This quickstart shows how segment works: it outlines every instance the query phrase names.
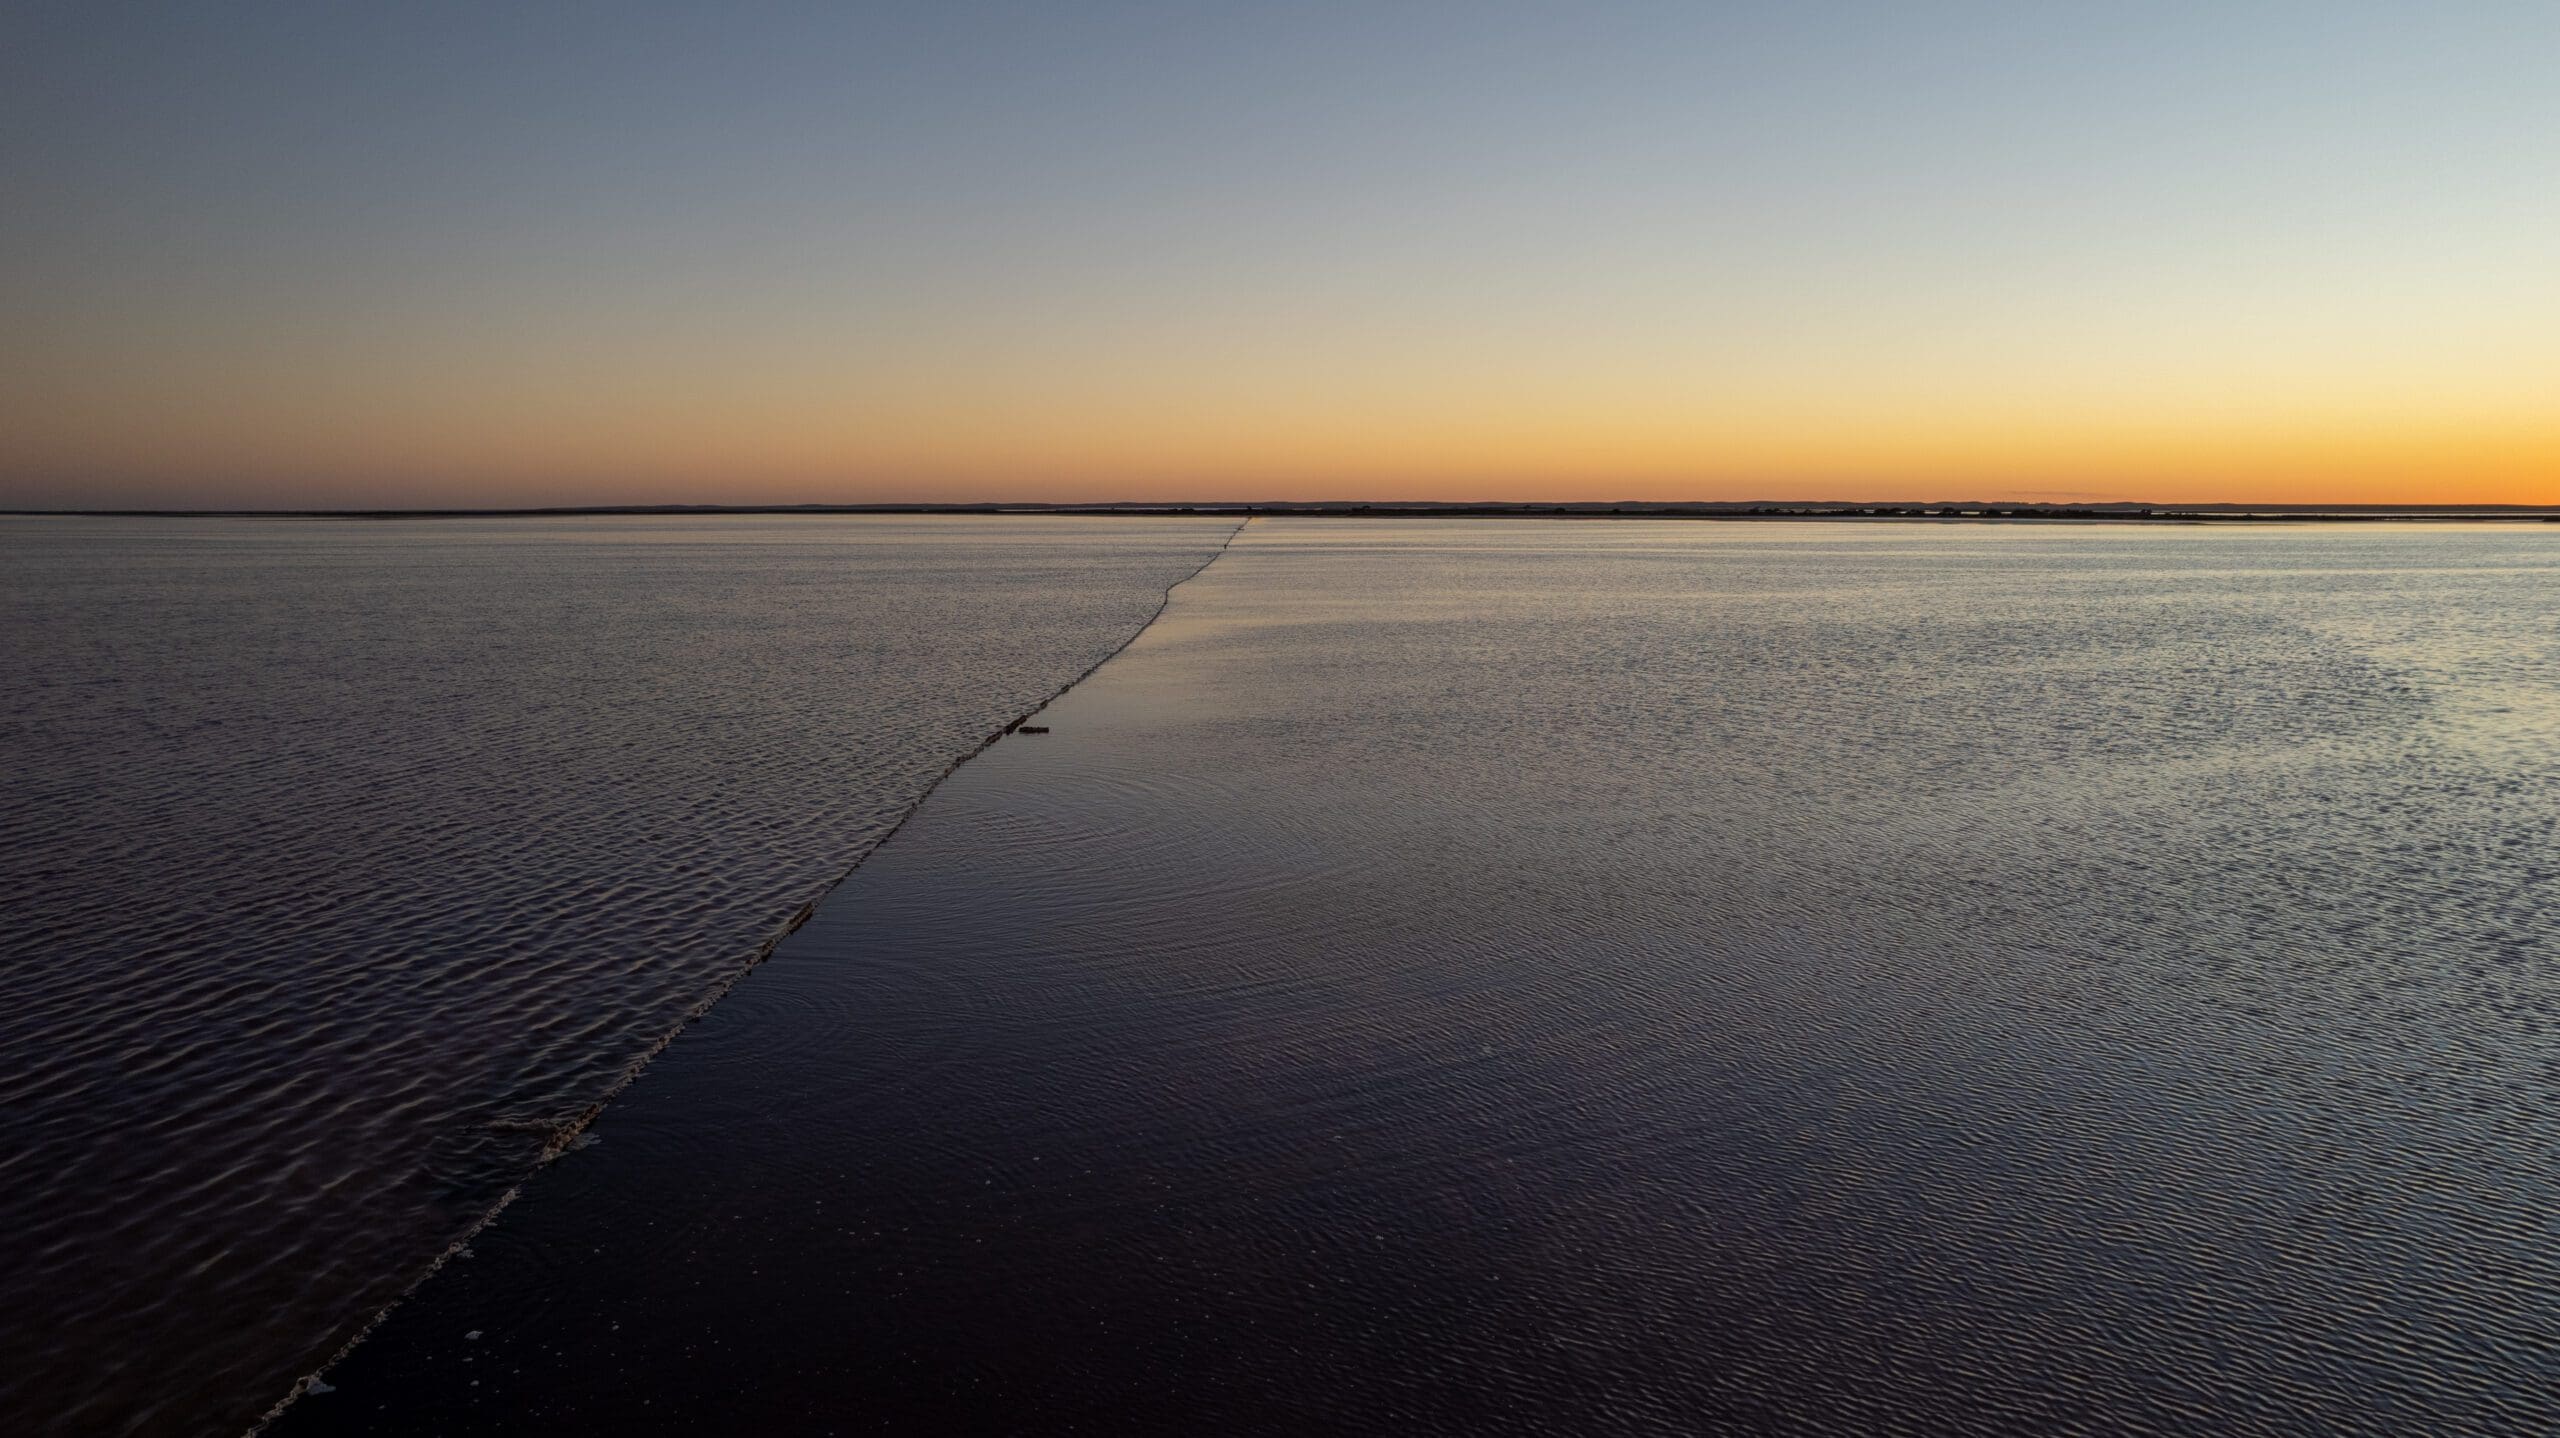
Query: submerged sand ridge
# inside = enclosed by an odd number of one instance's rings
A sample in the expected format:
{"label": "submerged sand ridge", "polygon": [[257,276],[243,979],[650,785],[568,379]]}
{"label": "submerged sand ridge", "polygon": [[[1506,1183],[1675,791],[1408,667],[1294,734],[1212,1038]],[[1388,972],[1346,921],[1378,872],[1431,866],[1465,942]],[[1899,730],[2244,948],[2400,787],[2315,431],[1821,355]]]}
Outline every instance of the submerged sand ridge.
{"label": "submerged sand ridge", "polygon": [[604,1117],[602,1144],[569,1156],[279,1426],[373,1432],[890,1428],[1591,1431],[2534,1431],[2555,1422],[2537,1336],[2553,1329],[2551,1035],[2555,762],[2544,715],[2560,712],[2560,565],[2518,532],[2130,533],[1504,525],[1377,528],[1259,520],[1137,642],[1044,714],[1052,734],[1002,741],[972,763]]}

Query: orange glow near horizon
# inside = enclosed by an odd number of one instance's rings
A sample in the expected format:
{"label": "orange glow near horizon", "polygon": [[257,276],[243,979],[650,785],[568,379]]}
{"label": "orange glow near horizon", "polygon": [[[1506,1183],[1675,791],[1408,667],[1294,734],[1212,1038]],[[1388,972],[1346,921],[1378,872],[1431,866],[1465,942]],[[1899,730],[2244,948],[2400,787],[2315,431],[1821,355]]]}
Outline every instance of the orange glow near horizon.
{"label": "orange glow near horizon", "polygon": [[1152,375],[1127,362],[1046,376],[1017,369],[867,378],[751,365],[701,372],[566,361],[558,371],[365,373],[360,367],[196,376],[134,407],[126,397],[57,393],[0,435],[0,483],[29,505],[229,506],[244,489],[266,506],[1331,499],[1515,500],[2003,499],[2376,504],[2560,504],[2560,408],[2485,376],[2463,387],[2437,373],[2393,387],[2369,375],[2255,388],[2199,364],[2170,377],[2005,376],[1974,368],[1932,385],[1751,367],[1747,356],[1683,385],[1673,371],[1381,372],[1275,373],[1243,354]]}
{"label": "orange glow near horizon", "polygon": [[741,282],[681,306],[618,309],[611,293],[572,304],[506,288],[369,299],[293,296],[261,312],[168,299],[104,325],[67,308],[1,343],[0,484],[22,505],[308,506],[1305,499],[1577,500],[2018,498],[2283,503],[2560,504],[2560,279],[2527,291],[2455,280],[2389,284],[2384,257],[2331,274],[2273,261],[2199,277],[2118,260],[2015,285],[1968,262],[1891,287],[1868,277],[1853,304],[1658,259],[1647,273],[1595,242],[1572,265],[1490,256],[1386,282],[1317,286],[1287,274],[1068,278],[1041,293],[882,309],[855,272],[820,270]]}

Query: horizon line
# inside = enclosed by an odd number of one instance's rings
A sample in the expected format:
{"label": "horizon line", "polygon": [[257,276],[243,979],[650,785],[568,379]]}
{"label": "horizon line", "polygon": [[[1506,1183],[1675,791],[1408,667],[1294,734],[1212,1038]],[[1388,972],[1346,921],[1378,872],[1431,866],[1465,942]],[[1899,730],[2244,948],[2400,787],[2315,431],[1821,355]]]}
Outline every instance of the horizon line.
{"label": "horizon line", "polygon": [[1271,500],[794,502],[757,504],[678,503],[512,506],[81,508],[0,508],[0,517],[417,519],[828,514],[1051,514],[1066,515],[1295,514],[1313,517],[1858,518],[1918,520],[2001,518],[2076,518],[2174,520],[2184,518],[2536,518],[2560,521],[2560,504],[2270,503],[2219,501],[2179,504],[2135,500],[2069,501],[1957,499],[1901,500],[1617,500],[1613,501]]}

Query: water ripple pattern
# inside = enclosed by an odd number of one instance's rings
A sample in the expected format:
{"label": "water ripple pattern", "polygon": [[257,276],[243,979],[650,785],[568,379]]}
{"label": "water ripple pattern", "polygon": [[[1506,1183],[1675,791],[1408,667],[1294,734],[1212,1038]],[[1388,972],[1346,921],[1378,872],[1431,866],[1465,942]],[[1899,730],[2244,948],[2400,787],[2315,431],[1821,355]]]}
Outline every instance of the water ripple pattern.
{"label": "water ripple pattern", "polygon": [[1134,645],[1049,710],[1052,731],[975,759],[603,1119],[605,1142],[562,1163],[290,1414],[287,1433],[884,1431],[2495,1435],[2560,1430],[2560,534],[2515,528],[2094,528],[1258,521]]}
{"label": "water ripple pattern", "polygon": [[418,1275],[704,999],[763,949],[965,753],[1126,641],[1232,532],[1234,522],[967,517],[397,522],[0,520],[0,753],[0,965],[0,1353],[0,1414],[60,1432],[236,1432]]}

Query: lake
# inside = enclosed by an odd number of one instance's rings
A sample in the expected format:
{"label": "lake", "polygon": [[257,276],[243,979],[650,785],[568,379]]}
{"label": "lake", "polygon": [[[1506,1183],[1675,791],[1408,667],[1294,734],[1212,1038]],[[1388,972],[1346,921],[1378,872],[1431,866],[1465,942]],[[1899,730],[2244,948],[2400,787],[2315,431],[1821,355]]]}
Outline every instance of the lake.
{"label": "lake", "polygon": [[1159,622],[1021,733],[969,761],[559,1160],[283,1419],[285,1432],[782,1430],[2512,1433],[2560,1428],[2560,857],[2560,535],[2499,526],[2108,526],[1259,520],[1173,597]]}

